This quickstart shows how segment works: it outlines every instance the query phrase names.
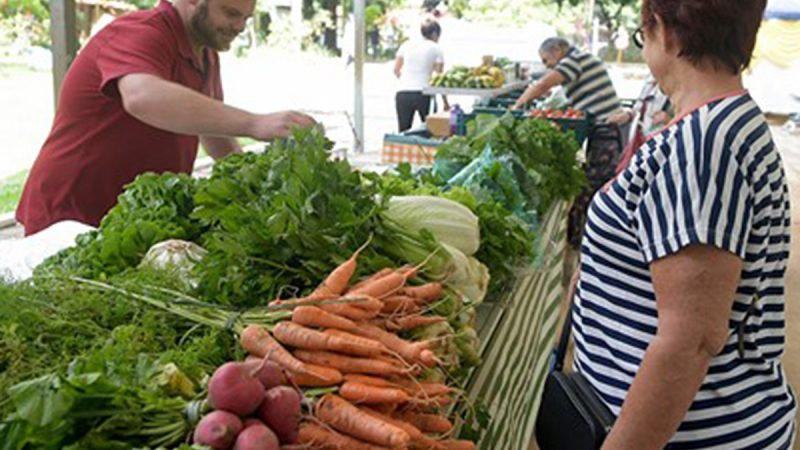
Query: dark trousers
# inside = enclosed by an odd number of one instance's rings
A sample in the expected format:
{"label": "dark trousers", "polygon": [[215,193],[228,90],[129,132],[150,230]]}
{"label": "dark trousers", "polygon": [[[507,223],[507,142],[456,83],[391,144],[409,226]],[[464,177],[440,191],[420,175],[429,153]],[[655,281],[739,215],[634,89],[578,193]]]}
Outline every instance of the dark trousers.
{"label": "dark trousers", "polygon": [[422,94],[422,91],[402,91],[396,93],[396,107],[398,122],[398,132],[402,132],[411,128],[415,113],[419,113],[420,118],[424,122],[430,111],[431,96]]}

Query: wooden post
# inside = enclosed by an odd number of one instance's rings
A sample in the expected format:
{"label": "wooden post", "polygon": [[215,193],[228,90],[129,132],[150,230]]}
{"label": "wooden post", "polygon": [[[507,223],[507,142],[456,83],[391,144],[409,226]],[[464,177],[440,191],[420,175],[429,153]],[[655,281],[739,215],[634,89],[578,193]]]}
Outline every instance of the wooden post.
{"label": "wooden post", "polygon": [[77,54],[78,48],[78,43],[76,25],[75,0],[50,0],[51,24],[52,54],[53,62],[52,67],[54,87],[54,103],[57,105],[61,84],[68,69]]}

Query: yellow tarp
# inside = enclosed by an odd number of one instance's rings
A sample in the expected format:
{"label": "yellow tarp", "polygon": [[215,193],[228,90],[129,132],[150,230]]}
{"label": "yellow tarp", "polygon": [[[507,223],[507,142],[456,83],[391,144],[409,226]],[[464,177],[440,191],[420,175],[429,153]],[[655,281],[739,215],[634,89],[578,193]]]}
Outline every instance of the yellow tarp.
{"label": "yellow tarp", "polygon": [[766,60],[782,68],[788,68],[800,60],[800,21],[776,20],[766,20],[762,25],[758,35],[756,45],[753,56],[753,61],[750,67],[754,67],[762,60]]}

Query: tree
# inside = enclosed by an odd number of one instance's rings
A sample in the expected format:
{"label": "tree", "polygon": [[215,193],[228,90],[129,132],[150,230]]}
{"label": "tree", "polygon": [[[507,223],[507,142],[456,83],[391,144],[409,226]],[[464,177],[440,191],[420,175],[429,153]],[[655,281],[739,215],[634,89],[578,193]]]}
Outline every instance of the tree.
{"label": "tree", "polygon": [[[629,26],[629,22],[631,18],[636,17],[641,8],[642,0],[595,0],[595,13],[599,18],[602,24],[606,26],[610,32],[614,32],[622,26]],[[560,7],[565,1],[574,6],[585,4],[585,0],[557,0]]]}

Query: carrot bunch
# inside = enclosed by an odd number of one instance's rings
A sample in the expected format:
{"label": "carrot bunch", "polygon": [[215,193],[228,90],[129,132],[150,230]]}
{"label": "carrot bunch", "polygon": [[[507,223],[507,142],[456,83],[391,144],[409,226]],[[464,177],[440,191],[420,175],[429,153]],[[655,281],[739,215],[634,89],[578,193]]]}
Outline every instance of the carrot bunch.
{"label": "carrot bunch", "polygon": [[440,410],[454,401],[455,390],[445,384],[421,381],[419,377],[423,368],[436,366],[438,361],[430,342],[414,342],[402,338],[398,333],[421,326],[442,322],[447,319],[430,314],[428,306],[442,297],[443,287],[439,282],[413,286],[407,282],[417,274],[417,268],[406,266],[394,269],[383,269],[351,286],[350,282],[356,270],[356,261],[361,248],[336,269],[307,297],[288,300],[274,300],[271,305],[292,308],[291,320],[280,322],[270,331],[259,325],[250,325],[241,333],[240,343],[251,355],[270,360],[280,365],[297,385],[303,387],[338,387],[338,395],[328,394],[318,400],[312,412],[301,425],[298,435],[298,449],[427,449],[442,450],[475,448],[473,442],[449,439],[453,425]]}

